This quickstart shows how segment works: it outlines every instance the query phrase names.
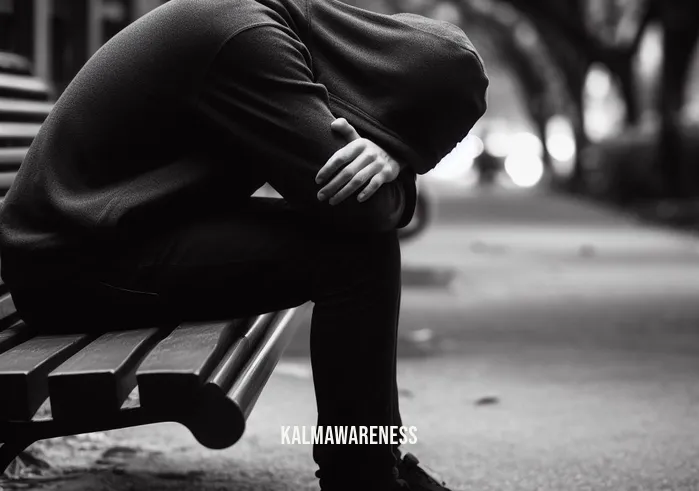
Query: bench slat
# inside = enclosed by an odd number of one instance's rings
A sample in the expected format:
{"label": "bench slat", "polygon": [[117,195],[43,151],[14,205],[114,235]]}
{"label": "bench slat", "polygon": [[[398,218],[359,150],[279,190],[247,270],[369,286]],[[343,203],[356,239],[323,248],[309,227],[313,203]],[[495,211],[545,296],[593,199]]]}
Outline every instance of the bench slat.
{"label": "bench slat", "polygon": [[228,397],[232,400],[242,409],[246,419],[249,415],[263,387],[266,383],[298,327],[299,311],[302,307],[298,307],[278,312],[275,321],[265,333],[264,340],[259,344],[252,357],[240,375],[236,377],[234,385],[228,392]]}
{"label": "bench slat", "polygon": [[0,418],[11,420],[29,420],[48,395],[48,385],[47,374],[87,344],[93,338],[84,334],[69,334],[71,335],[38,336],[16,346],[0,355],[0,394],[13,394],[0,405]]}
{"label": "bench slat", "polygon": [[240,369],[248,360],[251,351],[263,337],[269,324],[274,321],[277,313],[268,313],[256,317],[250,327],[241,339],[237,340],[235,344],[231,346],[223,359],[216,368],[208,379],[206,384],[215,384],[220,387],[226,387],[226,392],[232,385],[233,379]]}
{"label": "bench slat", "polygon": [[0,123],[0,138],[34,138],[40,130],[42,124],[32,123]]}
{"label": "bench slat", "polygon": [[7,317],[14,315],[17,311],[15,307],[14,302],[10,294],[6,294],[0,297],[0,320],[4,319]]}
{"label": "bench slat", "polygon": [[53,104],[49,102],[17,99],[12,99],[0,97],[0,113],[5,112],[35,114],[45,116],[51,111]]}
{"label": "bench slat", "polygon": [[[244,366],[231,377],[226,377],[226,385],[217,385],[224,379],[213,375],[201,390],[195,413],[187,425],[200,443],[208,448],[221,449],[233,445],[242,435],[245,428],[245,422],[261,391],[290,341],[298,326],[299,310],[306,307],[302,306],[275,313],[273,319],[264,329],[262,339],[246,354]],[[233,346],[227,356],[240,358],[240,347]],[[222,361],[219,367],[239,363],[228,358]]]}
{"label": "bench slat", "polygon": [[95,417],[104,414],[112,414],[118,412],[122,404],[136,385],[136,369],[143,358],[153,346],[170,332],[169,328],[149,328],[133,330],[108,332],[102,335],[58,367],[48,376],[48,383],[53,419],[70,419]]}
{"label": "bench slat", "polygon": [[23,147],[17,148],[0,148],[0,165],[5,167],[12,166],[18,167],[24,159],[29,148]]}
{"label": "bench slat", "polygon": [[[23,123],[36,123],[40,124],[44,122],[48,116],[52,107],[52,103],[40,101],[33,101],[24,99],[12,99],[0,97],[0,122]],[[0,96],[4,95],[0,92]]]}
{"label": "bench slat", "polygon": [[171,409],[182,402],[182,394],[190,394],[199,389],[213,369],[219,362],[232,342],[241,336],[250,321],[243,319],[237,319],[231,322],[201,323],[186,323],[179,326],[151,352],[138,369],[137,376],[141,406],[148,410]]}
{"label": "bench slat", "polygon": [[34,330],[29,327],[22,320],[17,320],[7,328],[0,331],[0,353],[2,353],[29,339],[34,334]]}
{"label": "bench slat", "polygon": [[0,171],[10,171],[14,174],[15,173],[26,156],[29,148],[25,147],[12,148],[4,148],[0,147]]}
{"label": "bench slat", "polygon": [[16,176],[16,172],[0,172],[0,189],[5,189],[3,190],[9,189],[13,182]]}
{"label": "bench slat", "polygon": [[41,80],[30,76],[12,74],[0,73],[0,88],[9,88],[42,94],[46,93],[48,90],[47,84]]}

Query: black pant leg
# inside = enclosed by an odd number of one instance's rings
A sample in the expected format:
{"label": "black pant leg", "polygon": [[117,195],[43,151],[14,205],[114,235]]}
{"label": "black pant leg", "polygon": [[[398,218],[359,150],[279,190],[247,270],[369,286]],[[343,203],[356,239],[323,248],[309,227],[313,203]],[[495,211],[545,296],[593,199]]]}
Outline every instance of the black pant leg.
{"label": "black pant leg", "polygon": [[[324,426],[400,426],[396,381],[396,342],[401,289],[400,252],[396,231],[336,234],[317,230],[312,219],[290,208],[281,200],[252,199],[244,208],[187,225],[146,245],[118,268],[132,276],[122,286],[130,289],[157,293],[180,320],[203,320],[255,314],[290,307],[311,300],[314,304],[311,332],[311,356],[318,411],[318,424]],[[391,445],[317,445],[312,453],[322,472],[322,487],[359,486],[363,489],[392,478],[395,456]]]}

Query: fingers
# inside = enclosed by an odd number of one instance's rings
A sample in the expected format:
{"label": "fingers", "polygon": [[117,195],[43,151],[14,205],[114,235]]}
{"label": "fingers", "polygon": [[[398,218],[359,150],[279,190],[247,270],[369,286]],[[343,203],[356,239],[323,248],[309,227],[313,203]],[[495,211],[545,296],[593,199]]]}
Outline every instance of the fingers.
{"label": "fingers", "polygon": [[[371,155],[366,153],[362,153],[352,162],[340,170],[318,193],[318,199],[322,201],[325,199],[334,197],[339,190],[348,183],[355,179],[358,174],[366,167],[371,166],[378,165],[380,171],[381,166],[375,163]],[[335,204],[335,200],[331,200],[331,204]]]}
{"label": "fingers", "polygon": [[382,185],[386,183],[387,180],[384,173],[380,173],[375,175],[369,182],[369,183],[362,191],[357,198],[359,202],[365,201],[371,197]]}
{"label": "fingers", "polygon": [[373,164],[363,168],[343,187],[333,195],[329,202],[332,205],[336,205],[349,197],[364,186],[370,181],[382,172],[382,166]]}
{"label": "fingers", "polygon": [[[319,171],[316,176],[316,183],[325,185],[318,193],[317,197],[321,201],[329,198],[329,204],[335,205],[343,201],[361,188],[362,190],[357,199],[362,202],[370,198],[385,183],[395,178],[395,176],[387,175],[386,170],[393,174],[393,163],[389,156],[378,147],[360,136],[351,124],[345,118],[337,118],[331,125],[332,129],[342,134],[349,142],[346,146],[336,152]],[[396,168],[395,175],[400,171]],[[384,160],[388,167],[383,164]]]}
{"label": "fingers", "polygon": [[363,140],[358,139],[351,142],[333,154],[323,167],[319,171],[316,176],[316,183],[322,184],[334,175],[341,169],[358,157],[364,149]]}
{"label": "fingers", "polygon": [[353,141],[360,138],[360,136],[353,126],[344,118],[338,118],[331,123],[331,128],[339,132],[349,141]]}

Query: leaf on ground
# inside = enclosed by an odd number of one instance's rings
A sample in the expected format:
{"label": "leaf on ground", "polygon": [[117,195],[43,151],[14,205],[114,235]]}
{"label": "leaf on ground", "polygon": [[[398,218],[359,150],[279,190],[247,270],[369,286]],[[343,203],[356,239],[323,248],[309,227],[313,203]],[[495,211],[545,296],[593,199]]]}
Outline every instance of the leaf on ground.
{"label": "leaf on ground", "polygon": [[474,403],[478,406],[489,405],[494,405],[499,403],[500,401],[498,397],[494,396],[487,396],[479,399]]}
{"label": "leaf on ground", "polygon": [[398,391],[399,395],[410,399],[414,397],[414,393],[410,390],[408,389],[400,388]]}
{"label": "leaf on ground", "polygon": [[161,479],[170,480],[186,480],[186,481],[199,479],[205,476],[205,472],[198,470],[181,473],[173,472],[160,472],[155,474],[155,476]]}
{"label": "leaf on ground", "polygon": [[109,465],[121,463],[125,460],[136,456],[141,450],[137,448],[128,446],[119,445],[108,448],[102,453],[100,459],[95,463],[102,465]]}

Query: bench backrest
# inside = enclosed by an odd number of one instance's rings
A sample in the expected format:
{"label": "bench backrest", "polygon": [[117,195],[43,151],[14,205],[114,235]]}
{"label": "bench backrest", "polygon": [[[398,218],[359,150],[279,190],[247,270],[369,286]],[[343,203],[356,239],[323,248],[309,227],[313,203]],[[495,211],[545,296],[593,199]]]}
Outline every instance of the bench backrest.
{"label": "bench backrest", "polygon": [[28,64],[23,62],[22,58],[12,54],[0,52],[0,196],[4,195],[12,183],[16,173],[32,141],[38,132],[41,125],[50,111],[53,105],[51,101],[51,90],[47,83],[32,75]]}

